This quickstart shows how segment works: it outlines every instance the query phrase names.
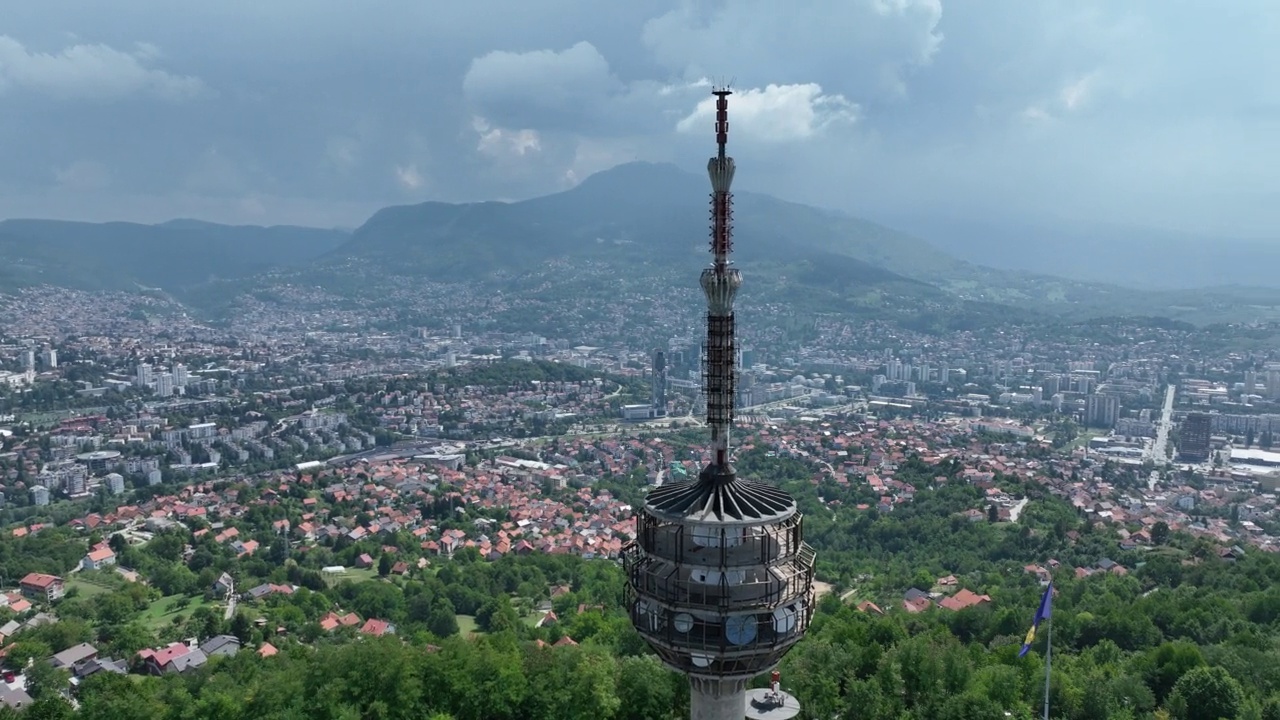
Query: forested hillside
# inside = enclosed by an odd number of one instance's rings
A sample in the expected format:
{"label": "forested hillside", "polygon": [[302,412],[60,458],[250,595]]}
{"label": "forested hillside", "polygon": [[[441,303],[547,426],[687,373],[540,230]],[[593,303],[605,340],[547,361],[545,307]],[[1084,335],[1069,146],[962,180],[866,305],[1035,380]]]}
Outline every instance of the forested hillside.
{"label": "forested hillside", "polygon": [[[806,505],[808,535],[819,551],[822,575],[837,584],[820,602],[811,632],[782,664],[784,684],[803,701],[807,718],[978,720],[1039,717],[1043,677],[1044,628],[1030,655],[1016,657],[1043,588],[1040,577],[1023,566],[1054,562],[1052,717],[1075,720],[1145,718],[1274,720],[1280,716],[1280,654],[1273,639],[1280,616],[1280,561],[1267,553],[1224,553],[1208,542],[1174,534],[1146,552],[1122,551],[1110,530],[1090,527],[1060,501],[1034,494],[1023,521],[1015,524],[969,519],[978,491],[956,476],[957,466],[909,460],[897,472],[918,487],[915,499],[889,514],[857,509],[859,491],[811,484],[805,463],[748,451],[739,462],[745,471],[774,473]],[[622,571],[610,561],[537,554],[485,562],[471,549],[441,560],[426,574],[399,577],[384,567],[355,581],[331,582],[315,569],[319,564],[352,562],[370,545],[342,540],[303,559],[277,541],[252,558],[229,558],[199,537],[188,563],[181,559],[186,533],[173,530],[140,548],[120,547],[120,560],[149,578],[150,584],[81,585],[55,607],[61,622],[28,630],[5,647],[9,663],[39,658],[87,640],[118,658],[183,637],[233,633],[245,646],[239,654],[184,674],[159,677],[93,675],[77,691],[78,711],[48,688],[58,686],[57,672],[39,662],[31,672],[36,703],[19,714],[27,718],[452,718],[456,720],[680,717],[688,710],[684,681],[656,664],[620,610]],[[47,529],[34,536],[0,539],[0,565],[8,577],[35,570],[62,572],[76,562],[83,543],[69,530]],[[296,583],[296,593],[270,595],[230,622],[203,600],[205,586],[225,568],[252,582]],[[913,615],[902,610],[905,589],[939,582],[943,575],[991,600],[956,612],[938,606]],[[319,622],[336,608],[393,623],[397,634],[368,638],[351,627],[325,630]],[[156,618],[157,594],[190,598]],[[1078,577],[1077,567],[1098,568],[1104,559],[1127,569]],[[816,500],[847,492],[834,514]],[[553,616],[530,607],[548,602]]]}

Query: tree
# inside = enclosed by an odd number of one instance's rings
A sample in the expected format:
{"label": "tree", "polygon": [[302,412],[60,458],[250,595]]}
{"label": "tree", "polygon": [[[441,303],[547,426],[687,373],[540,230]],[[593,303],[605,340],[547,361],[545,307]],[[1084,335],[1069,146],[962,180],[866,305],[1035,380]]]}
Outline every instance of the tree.
{"label": "tree", "polygon": [[1244,693],[1239,683],[1223,668],[1202,666],[1191,670],[1181,677],[1175,684],[1168,703],[1173,715],[1180,720],[1233,720],[1238,717],[1244,703]]}
{"label": "tree", "polygon": [[230,630],[242,643],[248,642],[253,629],[252,624],[247,615],[238,612],[232,619]]}
{"label": "tree", "polygon": [[617,693],[620,703],[618,720],[653,720],[659,718],[669,717],[675,704],[676,690],[672,680],[679,677],[666,669],[652,656],[624,657],[619,663],[619,671]]}
{"label": "tree", "polygon": [[989,506],[987,513],[988,522],[993,523],[997,523],[999,520],[999,512],[997,506],[993,504]]}
{"label": "tree", "polygon": [[445,638],[459,633],[455,610],[451,602],[445,596],[439,596],[432,603],[429,617],[427,622],[429,631],[438,638]]}
{"label": "tree", "polygon": [[390,572],[395,562],[389,553],[383,553],[379,559],[378,568],[378,575],[385,578]]}
{"label": "tree", "polygon": [[1152,526],[1151,535],[1153,544],[1160,546],[1164,545],[1168,542],[1170,534],[1170,527],[1165,521],[1160,521]]}
{"label": "tree", "polygon": [[1261,720],[1280,720],[1280,697],[1274,696],[1267,699],[1263,704],[1260,716]]}
{"label": "tree", "polygon": [[26,669],[27,684],[27,690],[33,699],[38,700],[48,697],[57,697],[62,690],[67,687],[69,676],[66,671],[56,669],[50,664],[42,660],[37,660]]}

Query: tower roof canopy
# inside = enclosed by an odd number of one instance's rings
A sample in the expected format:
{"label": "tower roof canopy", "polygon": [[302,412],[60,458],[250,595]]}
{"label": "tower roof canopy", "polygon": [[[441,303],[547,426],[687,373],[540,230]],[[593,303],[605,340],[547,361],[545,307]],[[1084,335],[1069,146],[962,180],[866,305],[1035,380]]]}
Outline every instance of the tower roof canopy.
{"label": "tower roof canopy", "polygon": [[790,495],[775,486],[738,478],[731,468],[719,468],[712,466],[703,470],[698,478],[689,482],[665,484],[651,491],[646,499],[646,510],[651,514],[666,520],[749,525],[763,524],[782,520],[796,513],[796,505]]}

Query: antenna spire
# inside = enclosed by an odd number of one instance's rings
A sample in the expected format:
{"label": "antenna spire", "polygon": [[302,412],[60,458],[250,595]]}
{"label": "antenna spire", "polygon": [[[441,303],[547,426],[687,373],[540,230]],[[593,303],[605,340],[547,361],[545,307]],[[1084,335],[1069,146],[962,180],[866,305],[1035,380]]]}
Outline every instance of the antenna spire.
{"label": "antenna spire", "polygon": [[734,417],[735,373],[734,369],[735,345],[734,299],[742,281],[741,272],[729,266],[732,247],[732,199],[731,186],[735,171],[734,159],[726,154],[728,130],[728,97],[732,92],[724,86],[712,90],[716,100],[715,129],[718,153],[708,161],[708,172],[712,186],[711,203],[711,238],[712,266],[703,271],[700,281],[708,302],[704,379],[707,407],[707,423],[711,430],[712,460],[703,475],[731,480],[734,472],[729,464],[729,433]]}

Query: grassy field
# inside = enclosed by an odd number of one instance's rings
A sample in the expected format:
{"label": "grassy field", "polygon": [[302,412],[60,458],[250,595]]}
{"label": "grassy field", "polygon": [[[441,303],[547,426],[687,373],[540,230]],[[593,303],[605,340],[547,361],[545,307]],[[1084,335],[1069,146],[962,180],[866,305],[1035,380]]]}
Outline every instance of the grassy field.
{"label": "grassy field", "polygon": [[337,585],[344,581],[350,581],[354,583],[358,583],[375,579],[378,577],[376,569],[372,568],[347,568],[343,574],[333,575],[324,575],[327,586],[332,587]]}
{"label": "grassy field", "polygon": [[83,579],[79,578],[73,576],[65,581],[65,587],[67,590],[76,589],[82,597],[91,597],[112,592],[111,588],[104,585],[88,582]]}
{"label": "grassy field", "polygon": [[459,634],[464,638],[478,633],[478,628],[474,616],[458,614],[456,620],[459,630]]}
{"label": "grassy field", "polygon": [[186,607],[177,608],[178,601],[184,596],[167,596],[156,601],[145,611],[141,617],[142,622],[153,629],[160,629],[172,623],[175,617],[180,615],[186,619],[198,608],[205,605],[212,605],[213,603],[193,599]]}
{"label": "grassy field", "polygon": [[1095,437],[1105,436],[1107,432],[1096,430],[1086,430],[1069,445],[1065,448],[1068,452],[1075,449],[1083,448]]}

